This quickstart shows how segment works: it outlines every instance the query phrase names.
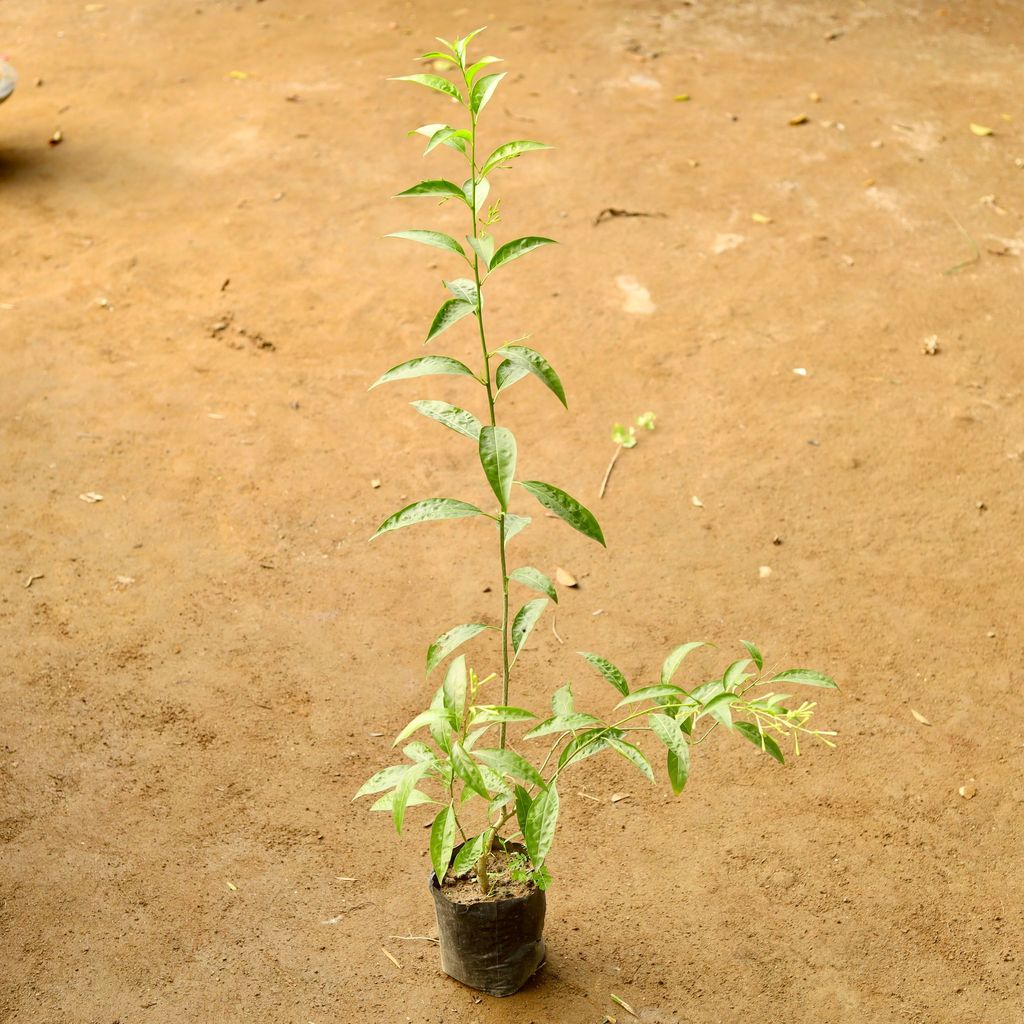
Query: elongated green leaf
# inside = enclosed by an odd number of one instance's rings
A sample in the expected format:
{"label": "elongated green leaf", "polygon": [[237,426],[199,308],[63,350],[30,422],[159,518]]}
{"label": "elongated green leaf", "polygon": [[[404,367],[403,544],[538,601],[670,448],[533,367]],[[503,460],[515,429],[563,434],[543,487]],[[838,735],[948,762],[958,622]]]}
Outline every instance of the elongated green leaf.
{"label": "elongated green leaf", "polygon": [[682,699],[685,695],[685,691],[673,684],[657,684],[641,688],[630,694],[617,704],[616,708],[626,705],[641,702],[648,699],[658,701],[663,698]]}
{"label": "elongated green leaf", "polygon": [[[383,794],[370,808],[370,811],[393,813],[396,795],[394,791]],[[436,803],[429,795],[417,789],[413,789],[405,803],[406,807]]]}
{"label": "elongated green leaf", "polygon": [[490,261],[489,270],[492,272],[502,265],[520,257],[535,249],[548,244],[557,244],[554,239],[538,236],[526,236],[511,241],[504,244],[497,249]]}
{"label": "elongated green leaf", "polygon": [[451,127],[446,125],[434,133],[430,138],[424,151],[424,155],[428,154],[439,145],[456,135],[457,130]]}
{"label": "elongated green leaf", "polygon": [[411,735],[420,729],[438,722],[443,722],[451,726],[455,725],[454,716],[450,711],[441,707],[432,707],[416,715],[400,732],[393,742],[392,747],[397,746]]}
{"label": "elongated green leaf", "polygon": [[524,529],[532,522],[532,518],[517,515],[513,513],[506,513],[503,517],[505,531],[504,536],[506,546],[511,539]]}
{"label": "elongated green leaf", "polygon": [[456,827],[456,820],[453,806],[449,804],[440,811],[432,823],[430,838],[430,856],[436,878],[442,883],[450,865],[453,851]]}
{"label": "elongated green leaf", "polygon": [[511,629],[511,635],[514,655],[518,655],[525,643],[530,633],[546,607],[547,599],[539,598],[528,602],[521,607],[514,617]]}
{"label": "elongated green leaf", "polygon": [[527,566],[514,569],[509,575],[509,580],[517,582],[546,595],[557,604],[558,602],[557,591],[548,577],[535,568]]}
{"label": "elongated green leaf", "polygon": [[464,37],[455,39],[452,49],[464,62],[467,48],[469,43],[479,34],[486,29],[484,26],[469,33]]}
{"label": "elongated green leaf", "polygon": [[452,237],[442,232],[428,230],[415,229],[389,233],[384,237],[391,237],[409,240],[443,250],[454,252],[467,259],[466,254],[462,246]]}
{"label": "elongated green leaf", "polygon": [[429,766],[423,762],[418,762],[408,767],[407,771],[393,791],[392,816],[396,831],[400,834],[403,826],[405,813],[410,797],[418,782],[427,771]]}
{"label": "elongated green leaf", "polygon": [[523,739],[531,739],[562,732],[576,731],[602,725],[600,720],[589,714],[581,712],[575,712],[571,715],[555,716],[542,722],[524,735]]}
{"label": "elongated green leaf", "polygon": [[667,754],[667,771],[673,791],[677,796],[681,793],[687,783],[690,769],[690,751],[688,743],[681,752],[669,750]]}
{"label": "elongated green leaf", "polygon": [[383,383],[432,375],[464,375],[477,379],[467,365],[451,357],[436,355],[429,355],[411,359],[392,368],[382,375],[368,390],[372,390]]}
{"label": "elongated green leaf", "polygon": [[728,729],[733,729],[733,722],[730,709],[730,705],[738,699],[738,695],[730,692],[722,692],[713,697],[705,704],[700,713],[709,715]]}
{"label": "elongated green leaf", "polygon": [[411,75],[393,77],[388,80],[397,81],[409,81],[446,94],[461,103],[463,102],[461,93],[455,85],[443,77],[432,74],[415,74]]}
{"label": "elongated green leaf", "polygon": [[526,825],[530,808],[532,805],[533,799],[527,790],[522,786],[517,784],[515,787],[516,811],[517,822],[521,833],[525,835]]}
{"label": "elongated green leaf", "polygon": [[[622,695],[629,695],[629,685],[622,672],[609,661],[589,652],[576,652],[590,664]],[[627,702],[623,700],[620,705]]]}
{"label": "elongated green leaf", "polygon": [[[459,131],[448,137],[443,140],[443,145],[455,149],[466,155],[466,146],[464,136],[469,133]],[[447,125],[436,123],[421,126],[408,134],[418,134],[429,139],[433,137],[438,131],[447,127]]]}
{"label": "elongated green leaf", "polygon": [[471,305],[475,311],[478,305],[479,299],[479,294],[475,282],[469,279],[461,278],[450,281],[444,279],[443,283],[455,298]]}
{"label": "elongated green leaf", "polygon": [[603,751],[608,748],[610,737],[621,738],[622,731],[601,727],[582,732],[575,736],[562,750],[559,759],[558,766],[560,770],[570,763],[576,764]]}
{"label": "elongated green leaf", "polygon": [[420,400],[410,403],[414,408],[423,415],[444,425],[456,432],[474,440],[478,440],[481,428],[481,424],[475,415],[463,409],[444,402],[432,400]]}
{"label": "elongated green leaf", "polygon": [[774,738],[760,731],[755,724],[748,722],[736,722],[734,729],[763,751],[768,754],[781,764],[785,763],[783,752]]}
{"label": "elongated green leaf", "polygon": [[497,62],[501,62],[502,58],[491,56],[485,56],[470,66],[466,72],[466,77],[471,85],[477,75],[484,67]]}
{"label": "elongated green leaf", "polygon": [[395,787],[408,769],[408,765],[403,764],[389,767],[377,772],[363,784],[352,799],[355,800],[365,795],[378,793]]}
{"label": "elongated green leaf", "polygon": [[451,867],[451,873],[457,877],[465,875],[476,865],[484,851],[491,830],[489,829],[463,844],[456,855]]}
{"label": "elongated green leaf", "polygon": [[751,658],[759,671],[763,670],[763,657],[758,647],[750,641],[744,640],[739,641],[749,653]]}
{"label": "elongated green leaf", "polygon": [[475,205],[474,207],[473,184],[473,179],[467,180],[463,186],[463,190],[467,204],[473,206],[477,215],[485,203],[490,191],[490,184],[487,178],[482,177],[476,181],[475,194]]}
{"label": "elongated green leaf", "polygon": [[475,312],[475,307],[467,302],[456,299],[449,299],[444,302],[435,315],[424,343],[428,343],[461,319]]}
{"label": "elongated green leaf", "polygon": [[[444,753],[450,754],[451,742],[456,723],[456,717],[452,709],[447,706],[443,686],[437,688],[432,698],[429,710],[436,716],[432,721],[428,722],[428,729],[435,742]],[[446,764],[447,777],[444,781],[446,786],[450,781],[451,775],[450,764]]]}
{"label": "elongated green leaf", "polygon": [[518,363],[508,359],[504,359],[495,370],[496,396],[529,374],[529,368],[523,363]]}
{"label": "elongated green leaf", "polygon": [[507,428],[499,427],[483,426],[480,433],[478,445],[480,461],[488,481],[503,511],[507,511],[517,458],[517,448],[514,436]]}
{"label": "elongated green leaf", "polygon": [[633,764],[643,774],[653,783],[654,779],[653,769],[644,754],[635,746],[617,738],[607,738],[608,746],[620,754]]}
{"label": "elongated green leaf", "polygon": [[460,646],[491,627],[483,623],[469,623],[456,626],[442,634],[428,647],[426,659],[426,672],[427,676],[450,654]]}
{"label": "elongated green leaf", "polygon": [[553,693],[551,704],[553,716],[563,716],[573,714],[575,711],[574,700],[571,688],[571,683],[567,683]]}
{"label": "elongated green leaf", "polygon": [[703,642],[689,642],[676,647],[672,650],[663,663],[661,671],[661,683],[666,684],[670,683],[676,671],[690,652],[707,645]]}
{"label": "elongated green leaf", "polygon": [[486,269],[489,265],[490,260],[493,255],[495,246],[493,236],[487,234],[483,234],[476,237],[472,236],[466,236],[468,243]]}
{"label": "elongated green leaf", "polygon": [[450,54],[439,51],[432,51],[420,55],[417,60],[423,62],[431,60],[443,60],[456,67],[459,65],[457,59]]}
{"label": "elongated green leaf", "polygon": [[489,101],[505,73],[486,75],[476,80],[472,88],[470,96],[470,108],[473,114],[478,115]]}
{"label": "elongated green leaf", "polygon": [[557,373],[543,356],[531,348],[521,345],[507,345],[498,352],[517,367],[523,367],[535,376],[551,391],[567,409],[567,403],[562,383]]}
{"label": "elongated green leaf", "polygon": [[456,774],[464,782],[466,786],[486,800],[490,800],[490,795],[485,784],[478,767],[461,743],[457,742],[452,744],[451,761]]}
{"label": "elongated green leaf", "polygon": [[741,684],[744,679],[744,670],[751,662],[751,658],[738,660],[729,665],[723,676],[723,686],[728,690],[735,690],[737,686]]}
{"label": "elongated green leaf", "polygon": [[772,677],[770,683],[793,683],[824,688],[839,688],[834,680],[827,676],[814,670],[796,668],[785,670]]}
{"label": "elongated green leaf", "polygon": [[377,529],[370,539],[372,540],[387,532],[424,522],[464,518],[483,514],[481,510],[474,505],[454,499],[440,498],[433,498],[419,501],[407,506],[386,519]]}
{"label": "elongated green leaf", "polygon": [[423,181],[397,194],[395,198],[416,197],[435,197],[446,199],[456,197],[465,203],[469,204],[463,191],[458,185],[445,179],[433,179]]}
{"label": "elongated green leaf", "polygon": [[579,502],[557,487],[540,481],[520,481],[520,485],[535,497],[541,505],[562,519],[579,532],[606,547],[605,541],[601,528],[593,514]]}
{"label": "elongated green leaf", "polygon": [[412,742],[403,748],[403,753],[413,761],[423,761],[427,762],[432,766],[437,763],[437,756],[425,742],[417,740]]}
{"label": "elongated green leaf", "polygon": [[500,705],[477,705],[474,710],[472,721],[474,725],[491,724],[496,724],[531,720],[537,717],[534,713],[519,707]]}
{"label": "elongated green leaf", "polygon": [[543,787],[545,783],[543,778],[535,767],[525,758],[510,749],[489,748],[475,751],[476,758],[504,775],[519,779],[532,785]]}
{"label": "elongated green leaf", "polygon": [[506,143],[496,148],[487,159],[480,174],[487,174],[490,170],[516,158],[523,153],[530,151],[543,150],[553,148],[547,144],[526,140],[519,140]]}
{"label": "elongated green leaf", "polygon": [[556,786],[552,784],[535,798],[527,816],[524,838],[527,849],[534,868],[540,867],[548,854],[554,839],[559,811],[559,799]]}
{"label": "elongated green leaf", "polygon": [[442,688],[446,705],[455,713],[456,721],[461,722],[465,710],[468,675],[465,656],[461,655],[451,662],[445,676]]}
{"label": "elongated green leaf", "polygon": [[653,713],[647,716],[649,724],[656,737],[671,751],[675,753],[680,757],[686,757],[689,750],[687,740],[681,731],[679,722],[665,715],[657,713]]}
{"label": "elongated green leaf", "polygon": [[503,775],[486,764],[476,764],[486,787],[491,794],[490,808],[495,810],[513,797],[513,783],[507,779]]}

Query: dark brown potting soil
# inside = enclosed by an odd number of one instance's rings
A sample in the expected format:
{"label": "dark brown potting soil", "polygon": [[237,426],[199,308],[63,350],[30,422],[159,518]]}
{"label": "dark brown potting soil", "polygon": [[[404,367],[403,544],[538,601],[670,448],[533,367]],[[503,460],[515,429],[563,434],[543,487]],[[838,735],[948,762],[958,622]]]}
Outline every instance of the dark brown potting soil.
{"label": "dark brown potting soil", "polygon": [[490,853],[487,867],[490,883],[487,895],[481,893],[477,873],[473,871],[460,878],[453,877],[450,873],[446,876],[443,886],[444,895],[453,903],[467,904],[523,897],[529,895],[535,888],[532,882],[519,881],[510,877],[510,866],[511,856],[503,850],[495,850]]}

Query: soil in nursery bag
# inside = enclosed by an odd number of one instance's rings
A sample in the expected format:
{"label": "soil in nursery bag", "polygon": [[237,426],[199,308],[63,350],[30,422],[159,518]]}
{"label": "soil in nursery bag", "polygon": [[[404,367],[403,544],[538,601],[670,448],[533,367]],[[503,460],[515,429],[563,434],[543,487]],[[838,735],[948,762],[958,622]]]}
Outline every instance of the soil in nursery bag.
{"label": "soil in nursery bag", "polygon": [[518,991],[543,962],[546,953],[542,935],[546,905],[545,894],[530,883],[512,880],[507,876],[508,856],[504,851],[493,851],[489,859],[488,870],[492,885],[486,897],[481,894],[475,872],[462,879],[447,878],[442,889],[432,873],[430,885],[438,920],[442,969],[453,978],[473,988],[495,996],[506,996]]}

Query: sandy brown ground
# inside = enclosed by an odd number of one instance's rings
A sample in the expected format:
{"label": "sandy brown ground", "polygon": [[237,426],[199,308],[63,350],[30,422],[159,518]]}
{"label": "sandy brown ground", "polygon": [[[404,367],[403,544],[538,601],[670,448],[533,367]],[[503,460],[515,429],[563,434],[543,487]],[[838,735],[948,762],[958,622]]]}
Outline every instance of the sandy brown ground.
{"label": "sandy brown ground", "polygon": [[[516,3],[474,12],[441,3],[38,1],[2,6],[0,44],[24,78],[0,114],[3,673],[0,677],[0,1019],[15,1022],[600,1022],[616,992],[651,1024],[747,1021],[1014,1024],[1022,1019],[1022,586],[1024,145],[1024,10],[1016,3],[618,3]],[[469,448],[407,409],[411,398],[477,399],[456,381],[365,390],[381,369],[416,354],[444,266],[432,251],[380,239],[401,226],[461,227],[455,212],[386,198],[419,178],[421,145],[402,133],[445,112],[430,93],[391,83],[431,39],[480,24],[513,73],[489,111],[488,139],[539,138],[559,147],[501,176],[506,236],[552,233],[564,246],[524,259],[493,285],[490,308],[496,338],[529,332],[567,380],[571,414],[526,382],[506,402],[526,475],[553,480],[597,506],[610,542],[608,553],[542,516],[517,545],[523,561],[581,576],[558,610],[559,646],[546,619],[522,665],[522,704],[572,676],[582,703],[609,696],[571,652],[595,649],[649,682],[670,645],[694,638],[759,640],[772,663],[826,668],[845,688],[822,703],[842,742],[783,769],[725,736],[700,748],[688,793],[676,801],[613,762],[589,761],[566,788],[548,913],[549,965],[515,1000],[481,1000],[440,974],[432,945],[395,938],[434,929],[420,828],[396,841],[388,821],[349,801],[358,783],[388,760],[389,737],[425,702],[424,645],[452,623],[495,614],[492,538],[485,524],[445,524],[366,543],[381,517],[430,493],[485,498]],[[619,462],[605,500],[595,501],[614,419],[655,410],[659,429]],[[472,332],[463,323],[437,349],[473,359]],[[628,312],[623,276],[649,291],[651,312]],[[667,215],[593,224],[605,206]]]}

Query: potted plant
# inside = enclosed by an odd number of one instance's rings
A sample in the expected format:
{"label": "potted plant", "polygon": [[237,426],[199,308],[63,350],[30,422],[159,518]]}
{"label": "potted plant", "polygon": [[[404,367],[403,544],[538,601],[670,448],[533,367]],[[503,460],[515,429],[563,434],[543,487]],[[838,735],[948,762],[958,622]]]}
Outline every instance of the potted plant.
{"label": "potted plant", "polygon": [[[511,676],[529,635],[557,591],[545,574],[510,557],[530,518],[512,509],[514,496],[530,499],[602,546],[604,535],[593,513],[556,485],[517,476],[518,450],[513,432],[499,422],[500,397],[517,382],[533,376],[566,406],[563,383],[544,355],[518,341],[491,348],[486,332],[484,287],[512,261],[552,243],[548,237],[523,236],[498,244],[489,229],[500,220],[498,203],[490,200],[489,174],[527,153],[550,148],[540,142],[517,140],[500,144],[485,157],[478,147],[478,121],[504,75],[489,70],[499,59],[489,55],[472,62],[466,52],[475,32],[420,57],[455,77],[425,72],[401,77],[450,97],[468,117],[468,128],[438,122],[415,129],[427,141],[425,153],[452,151],[467,175],[463,182],[431,177],[398,194],[402,197],[429,197],[466,207],[466,243],[434,229],[401,230],[390,235],[443,250],[463,273],[443,282],[449,294],[435,314],[424,339],[429,343],[463,319],[474,324],[480,354],[474,368],[451,355],[423,354],[392,367],[372,385],[442,374],[463,377],[483,390],[485,416],[433,399],[412,402],[418,413],[450,429],[477,458],[495,499],[490,510],[450,497],[420,499],[385,519],[373,537],[432,520],[490,519],[500,593],[500,621],[456,624],[427,647],[426,676],[446,667],[430,703],[395,738],[406,760],[376,772],[355,796],[376,795],[373,810],[389,811],[400,834],[410,807],[430,808],[431,891],[436,905],[443,969],[458,980],[496,996],[517,991],[543,961],[544,891],[551,881],[546,864],[559,817],[559,783],[583,759],[605,752],[624,758],[651,782],[656,780],[645,746],[661,748],[671,789],[678,795],[687,784],[692,750],[721,726],[783,763],[783,744],[811,736],[830,745],[833,733],[811,727],[814,702],[793,703],[781,690],[792,686],[835,687],[833,680],[815,670],[793,669],[763,677],[763,655],[753,643],[741,640],[744,655],[698,686],[681,685],[679,668],[703,642],[686,642],[667,653],[658,680],[635,689],[616,665],[593,653],[581,652],[586,662],[608,682],[615,708],[605,713],[577,708],[570,683],[555,690],[544,716],[517,705],[510,690]],[[482,633],[495,638],[494,671],[479,675],[456,650]],[[513,589],[538,592],[513,612]]]}

